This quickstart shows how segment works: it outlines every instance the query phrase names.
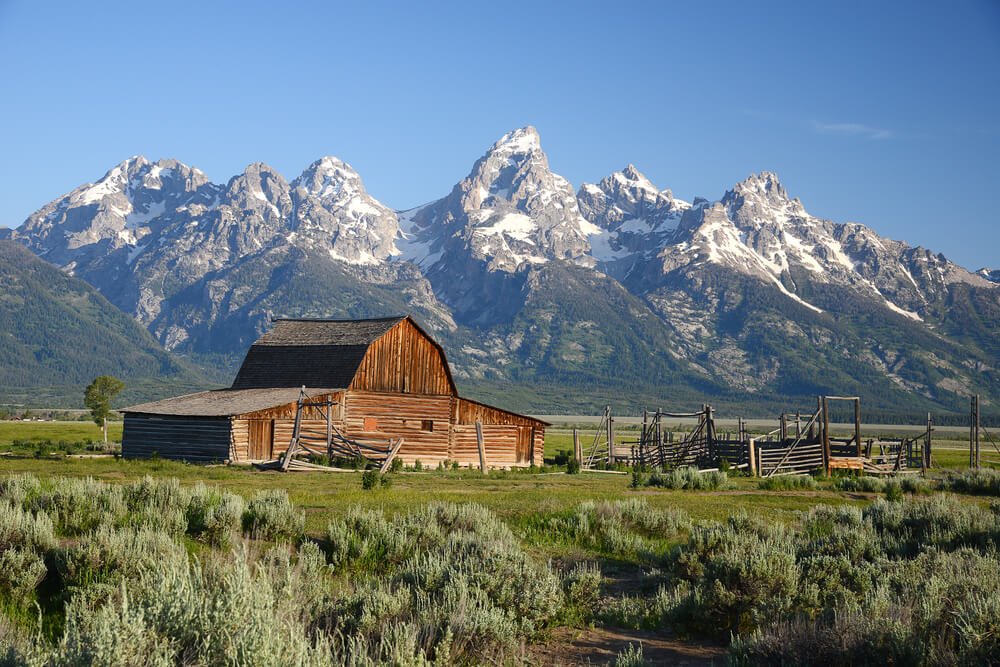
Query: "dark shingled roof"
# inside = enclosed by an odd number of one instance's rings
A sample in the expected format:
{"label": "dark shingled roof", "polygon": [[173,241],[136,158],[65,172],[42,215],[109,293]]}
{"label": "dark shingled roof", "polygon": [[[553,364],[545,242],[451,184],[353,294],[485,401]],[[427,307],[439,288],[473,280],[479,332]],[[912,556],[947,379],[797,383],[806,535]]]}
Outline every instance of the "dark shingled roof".
{"label": "dark shingled roof", "polygon": [[273,327],[255,342],[254,346],[356,346],[361,345],[366,348],[406,317],[404,315],[386,318],[354,320],[312,319],[275,318]]}
{"label": "dark shingled roof", "polygon": [[400,316],[389,318],[354,320],[276,319],[273,327],[250,347],[231,389],[315,386],[346,388],[350,385],[369,346],[406,317]]}
{"label": "dark shingled roof", "polygon": [[[300,387],[290,388],[282,388],[233,390],[229,389],[205,391],[132,406],[121,410],[126,413],[218,417],[238,415],[290,404],[296,402],[299,396]],[[319,394],[332,393],[334,389],[311,389],[306,389],[306,393],[311,396]]]}

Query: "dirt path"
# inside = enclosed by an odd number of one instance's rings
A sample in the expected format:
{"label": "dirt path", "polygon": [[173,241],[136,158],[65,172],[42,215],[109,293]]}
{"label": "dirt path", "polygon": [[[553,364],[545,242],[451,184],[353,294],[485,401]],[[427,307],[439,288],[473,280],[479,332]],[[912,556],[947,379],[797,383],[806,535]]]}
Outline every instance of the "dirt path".
{"label": "dirt path", "polygon": [[660,633],[605,627],[578,629],[565,628],[557,630],[547,643],[534,648],[531,653],[536,664],[559,666],[582,665],[605,665],[614,661],[617,655],[631,644],[641,644],[645,663],[652,665],[725,665],[726,648],[722,646],[681,641],[664,636]]}

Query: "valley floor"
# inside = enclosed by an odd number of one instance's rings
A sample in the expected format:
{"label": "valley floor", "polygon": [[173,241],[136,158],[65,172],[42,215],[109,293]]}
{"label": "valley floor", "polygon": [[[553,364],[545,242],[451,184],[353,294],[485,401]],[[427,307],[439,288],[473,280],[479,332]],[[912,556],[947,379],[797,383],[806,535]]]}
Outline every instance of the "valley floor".
{"label": "valley floor", "polygon": [[[704,626],[711,614],[700,616],[679,601],[692,586],[703,586],[694,570],[681,577],[675,549],[697,549],[693,535],[729,524],[738,551],[744,523],[757,525],[764,543],[777,543],[774,559],[792,548],[791,535],[816,530],[798,527],[837,508],[851,508],[843,520],[856,522],[863,512],[876,512],[868,521],[885,521],[876,516],[892,509],[879,492],[847,490],[833,480],[819,480],[799,488],[763,488],[759,480],[732,476],[722,489],[698,490],[635,486],[630,474],[567,474],[551,466],[552,472],[496,471],[485,476],[473,470],[402,471],[392,474],[389,488],[363,489],[360,472],[262,472],[243,466],[196,466],[166,460],[130,461],[83,452],[68,455],[52,442],[96,435],[87,424],[26,423],[0,426],[0,489],[9,475],[29,474],[56,489],[66,477],[116,485],[141,485],[146,476],[158,481],[179,480],[181,488],[198,495],[200,482],[240,496],[246,503],[277,492],[305,514],[301,538],[329,549],[333,526],[357,520],[360,512],[373,511],[387,522],[407,522],[406,516],[427,511],[429,502],[461,507],[474,502],[508,528],[535,568],[548,564],[563,578],[568,597],[563,610],[543,623],[543,630],[525,634],[521,650],[505,653],[505,660],[538,664],[718,664],[727,661],[729,629],[718,634]],[[967,466],[967,452],[958,440],[942,443],[934,449],[938,467],[929,479],[913,486],[914,495],[894,497],[907,512],[971,513],[967,523],[929,532],[931,542],[954,532],[960,536],[933,548],[947,551],[958,546],[1000,542],[1000,527],[995,500],[991,511],[989,494],[1000,495],[1000,482],[975,490],[986,495],[942,494],[937,489],[952,472]],[[728,608],[724,615],[734,632],[768,627],[768,620],[818,612],[844,602],[828,601],[785,603],[782,612],[768,600],[749,600],[764,616],[751,621]],[[598,598],[581,601],[572,597],[574,573],[590,564],[600,569]],[[882,537],[883,563],[909,563],[924,556],[906,551],[889,537]],[[569,447],[572,441],[569,430],[553,430],[546,443],[547,458]],[[741,578],[764,576],[751,568],[727,584],[739,588]],[[196,554],[207,549],[197,538],[185,537]],[[50,607],[46,612],[59,628],[61,610]],[[761,647],[753,644],[745,655],[761,657]],[[33,616],[26,613],[18,622],[30,629]],[[969,530],[985,530],[986,537],[967,537]],[[713,554],[698,552],[709,568]],[[641,643],[643,663],[633,655]],[[364,559],[351,567],[372,567]],[[57,534],[65,518],[56,518]],[[475,652],[461,659],[475,661]],[[681,623],[678,617],[695,614]],[[29,442],[43,443],[33,450]]]}

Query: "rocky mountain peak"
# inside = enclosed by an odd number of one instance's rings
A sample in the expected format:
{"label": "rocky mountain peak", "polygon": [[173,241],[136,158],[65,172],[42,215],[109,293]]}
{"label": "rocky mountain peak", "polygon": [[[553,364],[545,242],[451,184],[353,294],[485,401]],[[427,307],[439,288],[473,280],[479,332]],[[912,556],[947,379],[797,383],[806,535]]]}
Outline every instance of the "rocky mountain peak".
{"label": "rocky mountain peak", "polygon": [[279,222],[282,218],[291,214],[292,202],[289,184],[282,175],[268,165],[259,162],[248,165],[242,174],[232,178],[226,186],[225,195],[225,203],[234,208],[249,212],[257,213],[267,221]]}
{"label": "rocky mountain peak", "polygon": [[393,211],[368,194],[360,176],[349,164],[335,157],[327,156],[311,164],[291,185],[295,208],[293,226],[296,235],[291,239],[294,244],[312,246],[322,243],[333,259],[353,265],[374,265],[400,253],[394,244],[399,232],[397,216]]}
{"label": "rocky mountain peak", "polygon": [[629,164],[623,170],[614,172],[596,184],[584,184],[576,194],[583,216],[603,231],[601,235],[591,238],[592,254],[597,260],[605,262],[619,260],[636,253],[654,251],[663,245],[678,225],[682,214],[690,207],[689,203],[674,199],[670,190],[660,190],[633,165]]}
{"label": "rocky mountain peak", "polygon": [[488,154],[500,156],[505,155],[531,155],[542,152],[540,135],[534,127],[529,125],[509,132],[504,135],[489,148]]}
{"label": "rocky mountain peak", "polygon": [[95,182],[82,185],[32,214],[11,236],[39,252],[47,253],[46,258],[59,265],[70,265],[69,271],[82,254],[102,253],[133,245],[154,226],[162,224],[178,208],[194,203],[206,203],[213,200],[218,190],[202,172],[176,160],[164,159],[153,162],[138,154],[113,167]]}
{"label": "rocky mountain peak", "polygon": [[758,174],[752,174],[746,179],[735,186],[733,191],[738,194],[745,195],[757,195],[771,198],[784,199],[788,198],[787,192],[781,183],[777,174],[769,171],[763,171]]}
{"label": "rocky mountain peak", "polygon": [[486,264],[489,271],[516,272],[521,266],[545,263],[553,259],[565,259],[588,265],[593,265],[588,238],[601,231],[582,216],[573,188],[566,179],[550,170],[537,130],[529,126],[505,134],[474,164],[469,175],[455,186],[447,198],[401,215],[403,256],[424,267],[437,262],[448,247],[448,254],[453,257],[465,256]]}
{"label": "rocky mountain peak", "polygon": [[365,192],[360,175],[347,163],[333,156],[325,156],[308,166],[302,174],[290,184],[293,189],[303,188],[307,194],[325,199],[330,197],[341,198],[345,195],[353,195]]}

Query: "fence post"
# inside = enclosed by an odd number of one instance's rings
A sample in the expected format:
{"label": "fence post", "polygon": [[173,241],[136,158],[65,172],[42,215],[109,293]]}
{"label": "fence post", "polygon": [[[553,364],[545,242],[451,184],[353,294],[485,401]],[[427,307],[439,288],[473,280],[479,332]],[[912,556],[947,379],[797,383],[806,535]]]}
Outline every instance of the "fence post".
{"label": "fence post", "polygon": [[925,467],[928,468],[932,467],[932,457],[931,453],[932,449],[932,435],[933,425],[931,413],[928,413],[927,424],[927,433],[925,441],[925,452],[924,456],[925,460]]}
{"label": "fence post", "polygon": [[749,469],[751,477],[758,477],[758,469],[756,453],[756,441],[753,437],[748,440],[748,453]]}
{"label": "fence post", "polygon": [[573,428],[573,436],[574,458],[578,463],[582,465],[582,447],[580,442],[579,435],[577,428]]}
{"label": "fence post", "polygon": [[855,436],[857,448],[856,449],[858,457],[861,457],[862,453],[861,432],[861,416],[860,397],[854,399]]}
{"label": "fence post", "polygon": [[822,396],[822,413],[823,423],[822,427],[823,447],[824,468],[825,476],[830,477],[830,461],[831,455],[830,444],[829,423],[828,400],[826,396]]}
{"label": "fence post", "polygon": [[478,451],[480,463],[481,471],[484,475],[487,472],[484,439],[482,429],[482,424],[478,419],[475,423]]}
{"label": "fence post", "polygon": [[607,432],[608,454],[607,463],[609,467],[612,467],[614,463],[614,440],[613,419],[611,415],[610,405],[606,407],[607,421]]}

